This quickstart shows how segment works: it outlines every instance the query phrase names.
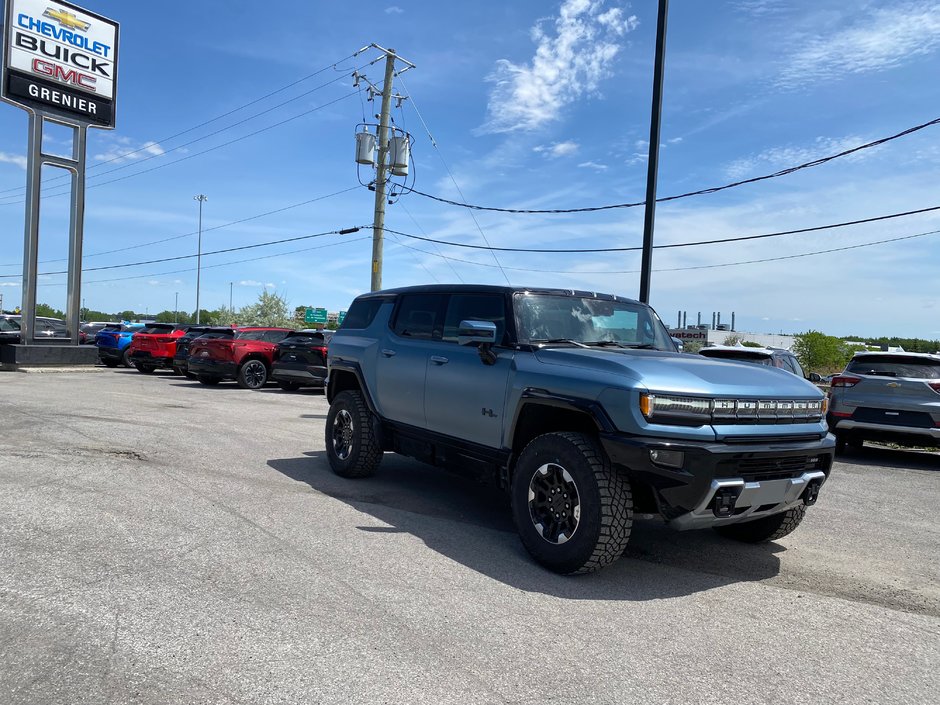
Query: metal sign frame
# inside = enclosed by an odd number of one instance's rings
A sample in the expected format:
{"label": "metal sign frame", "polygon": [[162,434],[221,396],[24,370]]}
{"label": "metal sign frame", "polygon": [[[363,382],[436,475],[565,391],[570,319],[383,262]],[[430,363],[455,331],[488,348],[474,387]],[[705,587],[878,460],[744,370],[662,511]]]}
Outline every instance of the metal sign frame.
{"label": "metal sign frame", "polygon": [[[45,103],[9,95],[11,78],[22,78],[22,71],[10,69],[10,58],[14,0],[6,0],[2,31],[3,65],[0,80],[0,99],[27,111],[29,118],[27,158],[27,181],[25,211],[23,273],[20,331],[21,344],[61,343],[61,339],[36,339],[35,326],[42,165],[48,165],[67,170],[70,175],[71,191],[66,316],[71,345],[79,345],[82,252],[85,197],[85,179],[87,131],[90,127],[113,129],[115,125],[118,69],[119,23],[63,0],[49,0],[48,5],[62,6],[112,26],[114,30],[113,55],[113,83],[108,122],[95,121],[78,112],[52,107]],[[62,125],[72,129],[72,157],[44,153],[43,148],[43,129],[46,122]],[[44,79],[29,77],[37,83],[50,83]]]}

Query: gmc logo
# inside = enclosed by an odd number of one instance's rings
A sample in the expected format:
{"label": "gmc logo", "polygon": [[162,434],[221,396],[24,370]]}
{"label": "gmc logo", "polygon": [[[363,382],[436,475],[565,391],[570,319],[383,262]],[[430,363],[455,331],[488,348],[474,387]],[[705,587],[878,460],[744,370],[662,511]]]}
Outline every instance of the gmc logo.
{"label": "gmc logo", "polygon": [[96,77],[82,73],[76,69],[66,69],[59,65],[38,58],[34,58],[32,64],[32,68],[35,73],[52,78],[63,83],[69,83],[78,86],[87,90],[96,91],[95,85],[96,81]]}

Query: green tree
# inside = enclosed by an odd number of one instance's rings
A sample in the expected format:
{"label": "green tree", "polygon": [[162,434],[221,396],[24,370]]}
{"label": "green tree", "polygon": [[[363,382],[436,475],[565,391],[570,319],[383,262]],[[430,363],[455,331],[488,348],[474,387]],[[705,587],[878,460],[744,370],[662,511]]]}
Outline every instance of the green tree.
{"label": "green tree", "polygon": [[283,327],[293,327],[294,323],[287,301],[276,292],[271,292],[264,290],[260,293],[256,303],[242,308],[238,314],[239,323],[243,325],[249,325]]}
{"label": "green tree", "polygon": [[64,319],[66,317],[65,313],[56,309],[45,303],[40,303],[36,305],[36,309],[35,316]]}
{"label": "green tree", "polygon": [[723,345],[730,346],[734,346],[740,343],[741,339],[739,335],[733,334],[729,334],[731,335],[726,336],[723,342]]}
{"label": "green tree", "polygon": [[683,342],[683,352],[688,353],[697,354],[701,349],[704,345],[703,341],[697,340],[687,340]]}
{"label": "green tree", "polygon": [[139,318],[138,314],[131,310],[126,310],[117,314],[119,319],[123,321],[134,321]]}
{"label": "green tree", "polygon": [[742,346],[747,347],[755,348],[759,348],[764,347],[760,344],[755,342],[749,341],[742,341]]}
{"label": "green tree", "polygon": [[807,332],[796,335],[793,350],[804,369],[808,372],[813,371],[823,373],[842,370],[847,362],[851,358],[852,352],[839,338],[826,335],[818,331],[811,330]]}

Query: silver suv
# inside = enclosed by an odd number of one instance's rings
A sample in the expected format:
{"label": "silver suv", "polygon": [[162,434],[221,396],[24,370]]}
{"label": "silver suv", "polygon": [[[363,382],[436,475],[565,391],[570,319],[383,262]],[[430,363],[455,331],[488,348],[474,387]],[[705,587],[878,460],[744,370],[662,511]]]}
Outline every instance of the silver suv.
{"label": "silver suv", "polygon": [[702,355],[710,358],[759,364],[779,368],[815,382],[821,381],[821,377],[815,373],[806,375],[797,358],[792,352],[779,348],[750,347],[741,345],[729,346],[722,345],[703,348],[698,352]]}
{"label": "silver suv", "polygon": [[831,401],[827,418],[830,430],[836,435],[836,452],[843,452],[847,445],[859,449],[865,440],[881,440],[908,446],[927,446],[940,447],[940,355],[909,353],[857,352],[843,372],[832,379],[829,395]]}

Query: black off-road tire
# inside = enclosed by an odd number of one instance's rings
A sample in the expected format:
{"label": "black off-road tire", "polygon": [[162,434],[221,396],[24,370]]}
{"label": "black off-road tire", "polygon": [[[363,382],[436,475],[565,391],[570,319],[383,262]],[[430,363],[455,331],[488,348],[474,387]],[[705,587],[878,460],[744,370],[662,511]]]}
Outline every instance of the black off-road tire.
{"label": "black off-road tire", "polygon": [[806,506],[801,504],[787,511],[760,519],[743,523],[714,527],[715,531],[724,537],[746,543],[758,543],[777,540],[789,534],[799,526],[805,516]]}
{"label": "black off-road tire", "polygon": [[375,433],[372,416],[359,391],[347,390],[338,394],[331,403],[325,426],[325,444],[327,455],[331,468],[337,475],[347,478],[359,478],[372,476],[379,466],[383,453]]}
{"label": "black off-road tire", "polygon": [[140,363],[133,363],[138,372],[145,374],[151,374],[155,371],[155,367],[151,365],[147,365]]}
{"label": "black off-road tire", "polygon": [[278,385],[282,391],[293,392],[298,390],[302,386],[298,383],[294,382],[279,381]]}
{"label": "black off-road tire", "polygon": [[256,390],[261,389],[265,386],[268,380],[268,371],[267,367],[263,361],[258,359],[249,359],[241,365],[236,376],[236,380],[239,386],[244,389]]}
{"label": "black off-road tire", "polygon": [[198,380],[202,385],[212,386],[217,385],[221,382],[221,378],[215,377],[201,376],[197,376]]}
{"label": "black off-road tire", "polygon": [[[512,478],[511,499],[513,517],[523,545],[538,562],[548,569],[563,574],[573,574],[593,572],[615,561],[623,554],[631,534],[633,515],[632,491],[628,478],[615,469],[595,440],[583,433],[563,432],[545,434],[532,440],[520,455]],[[558,473],[561,468],[573,480],[579,514],[571,534],[562,543],[545,538],[546,528],[538,529],[536,516],[540,493],[534,491],[530,503],[530,490],[539,483],[538,477],[548,477],[550,473]],[[572,489],[572,483],[564,482],[558,492]]]}

